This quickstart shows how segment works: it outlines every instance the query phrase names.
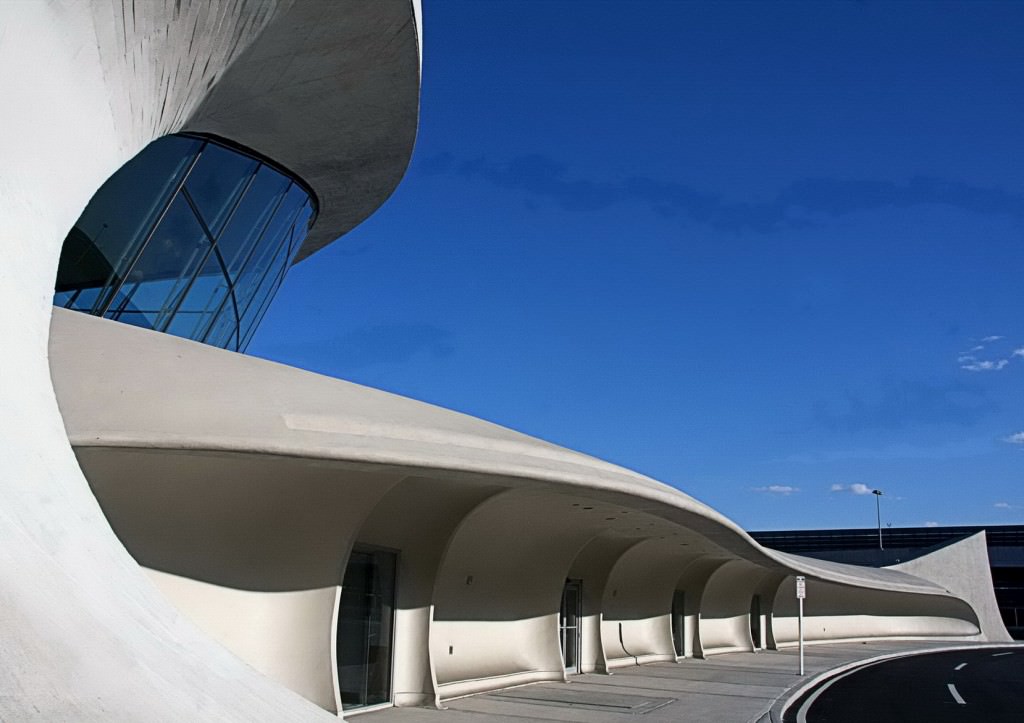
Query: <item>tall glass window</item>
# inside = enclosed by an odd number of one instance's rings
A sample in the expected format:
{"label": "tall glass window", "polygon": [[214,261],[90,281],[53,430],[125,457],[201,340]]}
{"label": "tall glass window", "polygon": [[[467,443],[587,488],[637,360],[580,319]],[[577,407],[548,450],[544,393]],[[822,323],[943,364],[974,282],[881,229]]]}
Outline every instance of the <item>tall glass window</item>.
{"label": "tall glass window", "polygon": [[355,548],[351,553],[344,576],[338,613],[336,645],[339,687],[343,711],[386,703],[391,700],[391,685],[395,591],[397,554],[384,550]]}
{"label": "tall glass window", "polygon": [[175,135],[156,140],[103,184],[67,237],[62,250],[54,296],[55,305],[243,352],[316,217],[316,204],[310,193],[295,179],[264,160],[209,139],[186,135]]}

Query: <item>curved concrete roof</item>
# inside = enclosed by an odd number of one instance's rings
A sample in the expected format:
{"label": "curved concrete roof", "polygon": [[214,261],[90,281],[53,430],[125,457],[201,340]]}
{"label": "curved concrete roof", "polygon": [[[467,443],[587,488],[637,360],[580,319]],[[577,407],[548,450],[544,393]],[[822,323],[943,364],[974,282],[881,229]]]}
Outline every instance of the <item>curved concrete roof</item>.
{"label": "curved concrete roof", "polygon": [[279,9],[256,38],[223,73],[186,121],[181,130],[219,135],[261,153],[303,179],[317,195],[321,212],[295,260],[301,260],[338,238],[369,216],[389,197],[401,179],[411,156],[417,128],[420,75],[418,20],[412,0],[376,0],[372,3],[337,0],[330,2],[296,2]]}
{"label": "curved concrete roof", "polygon": [[469,416],[374,389],[86,315],[54,309],[50,367],[68,434],[74,446],[214,451],[318,459],[409,470],[438,470],[484,481],[502,480],[510,484],[546,483],[643,511],[700,535],[722,553],[784,572],[803,574],[842,584],[924,594],[948,594],[940,586],[905,573],[824,562],[764,549],[731,520],[679,490],[629,470]]}

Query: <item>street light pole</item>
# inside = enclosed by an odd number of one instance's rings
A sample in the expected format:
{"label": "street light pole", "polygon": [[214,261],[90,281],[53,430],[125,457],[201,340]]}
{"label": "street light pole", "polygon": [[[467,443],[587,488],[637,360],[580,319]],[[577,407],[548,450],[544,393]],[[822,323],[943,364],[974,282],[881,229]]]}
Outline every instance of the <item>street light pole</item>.
{"label": "street light pole", "polygon": [[871,493],[875,495],[876,503],[876,511],[878,530],[879,549],[884,551],[880,514],[880,498],[883,494],[881,490],[875,489]]}

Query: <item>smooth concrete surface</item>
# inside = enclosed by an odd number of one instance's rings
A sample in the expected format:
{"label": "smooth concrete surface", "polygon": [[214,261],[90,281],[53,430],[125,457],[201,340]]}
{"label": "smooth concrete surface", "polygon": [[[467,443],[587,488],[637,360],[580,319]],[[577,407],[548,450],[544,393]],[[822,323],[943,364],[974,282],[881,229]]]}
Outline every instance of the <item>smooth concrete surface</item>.
{"label": "smooth concrete surface", "polygon": [[642,539],[607,535],[599,535],[592,540],[577,555],[566,577],[582,581],[580,672],[608,672],[608,662],[603,643],[606,636],[603,630],[605,593],[612,566],[629,549],[642,543]]}
{"label": "smooth concrete surface", "polygon": [[688,544],[677,542],[678,536],[666,539],[648,539],[628,549],[614,562],[604,588],[602,635],[608,669],[648,662],[675,660],[675,654],[670,617],[672,598],[681,571],[692,558]]}
{"label": "smooth concrete surface", "polygon": [[445,711],[420,708],[395,708],[362,714],[358,718],[365,723],[487,723],[514,720],[577,721],[581,723],[613,723],[642,720],[654,723],[752,723],[766,717],[772,707],[804,683],[827,670],[880,655],[946,648],[948,643],[908,643],[875,641],[866,643],[832,644],[808,647],[805,653],[805,676],[798,675],[798,652],[793,650],[721,654],[707,660],[686,659],[678,663],[657,663],[615,671],[614,675],[590,674],[569,677],[569,683],[538,683],[504,691],[447,701]]}
{"label": "smooth concrete surface", "polygon": [[[901,571],[856,567],[789,555],[761,547],[731,520],[679,490],[629,470],[469,416],[399,396],[185,340],[65,310],[53,310],[52,371],[69,437],[76,448],[128,448],[268,455],[347,463],[410,473],[427,470],[446,478],[513,487],[550,484],[565,494],[583,494],[595,503],[578,508],[579,523],[589,528],[595,521],[608,531],[642,540],[676,536],[694,558],[706,556],[745,560],[769,569],[801,573],[841,584],[928,595],[949,596],[942,586]],[[628,514],[645,515],[641,526]],[[539,510],[544,500],[534,498]]]}
{"label": "smooth concrete surface", "polygon": [[[116,534],[178,607],[241,658],[328,710],[337,710],[332,594],[337,596],[351,547],[366,544],[396,550],[399,561],[395,619],[394,700],[398,705],[436,705],[461,696],[534,682],[564,680],[557,617],[565,579],[579,579],[583,589],[582,660],[584,670],[603,671],[674,659],[672,600],[678,590],[684,594],[684,653],[700,658],[767,645],[784,646],[793,641],[792,574],[809,576],[810,641],[880,637],[980,637],[977,612],[943,585],[902,571],[859,568],[779,555],[760,547],[732,522],[683,493],[638,474],[471,417],[363,387],[73,312],[54,310],[50,349],[53,380],[76,455]],[[751,637],[750,614],[753,595],[761,596],[758,641]]]}
{"label": "smooth concrete surface", "polygon": [[[334,718],[288,689],[273,683],[205,635],[161,595],[112,532],[73,455],[51,385],[48,350],[53,285],[63,240],[95,192],[114,172],[152,140],[186,128],[214,128],[231,140],[253,126],[274,128],[279,139],[289,138],[288,125],[313,112],[308,106],[242,109],[233,95],[218,107],[210,92],[228,92],[233,79],[286,77],[282,66],[303,56],[303,37],[332,27],[332,35],[363,39],[346,17],[391,11],[400,23],[374,22],[372,28],[394,28],[387,38],[366,34],[374,67],[386,62],[391,41],[403,59],[408,95],[384,95],[397,104],[396,123],[405,129],[415,108],[418,76],[411,3],[375,3],[369,12],[361,3],[222,0],[81,0],[79,2],[0,2],[0,92],[4,133],[0,137],[0,317],[4,361],[0,384],[0,500],[0,639],[0,720],[326,720]],[[409,148],[412,129],[397,134],[377,169],[374,148],[355,149],[367,136],[335,136],[339,142],[352,144],[346,170],[368,169],[365,189],[357,181],[338,191],[366,202],[360,209],[343,203],[338,228],[319,227],[313,240],[335,236],[386,198],[406,163],[398,146]],[[310,101],[353,89],[355,78],[325,73],[321,83],[292,83]],[[248,55],[268,61],[243,73],[238,59]],[[383,103],[378,118],[386,133],[385,116],[396,112]],[[259,41],[273,36],[275,59]],[[356,110],[372,122],[371,101]],[[255,142],[271,158],[277,149]],[[317,192],[322,205],[330,194]]]}
{"label": "smooth concrete surface", "polygon": [[[284,5],[255,42],[240,52],[236,61],[222,70],[210,90],[194,110],[182,119],[182,130],[222,136],[269,157],[309,184],[319,201],[320,213],[296,257],[297,262],[332,242],[362,222],[389,197],[404,174],[411,156],[417,129],[419,89],[419,27],[412,0],[295,0]],[[112,24],[112,36],[119,30]]]}
{"label": "smooth concrete surface", "polygon": [[947,545],[907,562],[891,566],[895,569],[938,583],[968,603],[977,615],[984,639],[994,642],[1008,642],[1012,639],[1003,622],[994,593],[986,536],[982,531],[963,540]]}

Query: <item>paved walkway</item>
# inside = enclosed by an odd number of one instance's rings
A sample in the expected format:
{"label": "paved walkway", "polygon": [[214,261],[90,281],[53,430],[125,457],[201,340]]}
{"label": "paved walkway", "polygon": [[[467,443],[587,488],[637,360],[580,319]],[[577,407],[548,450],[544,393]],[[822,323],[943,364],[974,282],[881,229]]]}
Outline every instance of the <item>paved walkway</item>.
{"label": "paved walkway", "polygon": [[449,701],[445,711],[424,708],[394,708],[358,715],[359,723],[491,723],[514,720],[555,721],[578,721],[582,723],[624,723],[629,720],[650,723],[748,723],[766,714],[776,700],[792,688],[819,673],[850,662],[889,653],[945,647],[956,643],[881,642],[806,646],[804,679],[798,675],[798,654],[795,649],[721,655],[705,660],[688,659],[678,663],[660,663],[616,670],[613,675],[588,674],[571,677],[569,683],[541,683]]}

